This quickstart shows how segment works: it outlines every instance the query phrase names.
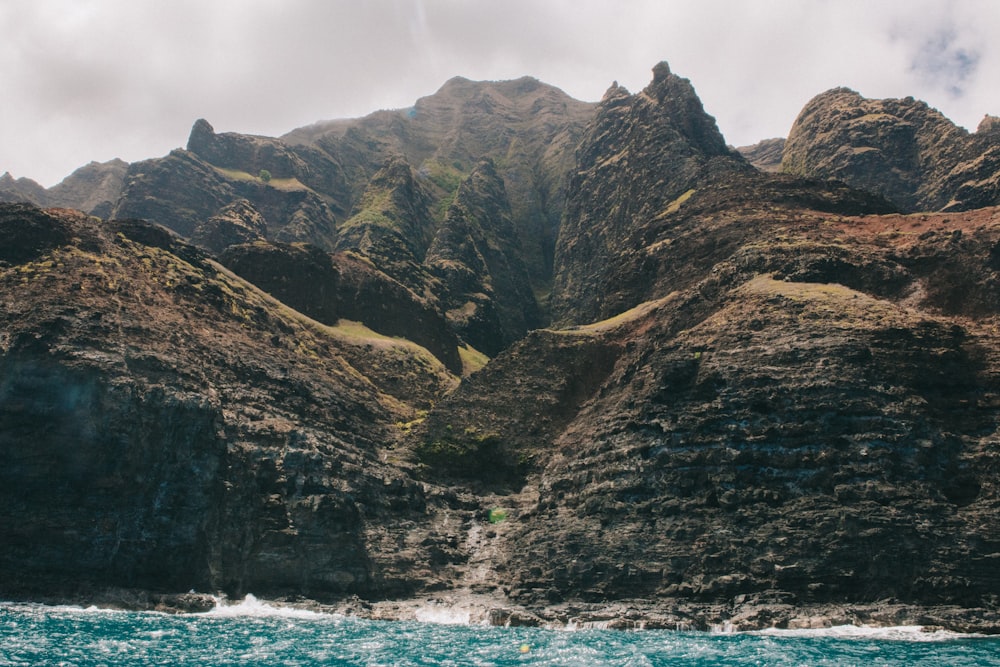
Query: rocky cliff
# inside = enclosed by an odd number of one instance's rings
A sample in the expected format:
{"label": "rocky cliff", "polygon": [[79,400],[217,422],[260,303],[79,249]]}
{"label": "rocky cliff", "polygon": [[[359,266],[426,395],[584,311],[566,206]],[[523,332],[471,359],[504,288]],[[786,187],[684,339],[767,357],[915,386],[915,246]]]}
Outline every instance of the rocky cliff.
{"label": "rocky cliff", "polygon": [[806,105],[794,123],[783,151],[781,171],[804,176],[839,179],[853,186],[883,195],[905,211],[966,210],[1000,204],[1000,188],[996,179],[1000,166],[1000,141],[988,116],[977,132],[971,135],[925,103],[914,99],[868,99],[849,89],[837,88],[817,96]]}
{"label": "rocky cliff", "polygon": [[[354,329],[322,326],[275,301],[160,228],[137,222],[105,223],[71,212],[4,205],[0,210],[4,246],[0,274],[4,304],[0,343],[0,443],[3,544],[0,555],[4,594],[78,590],[111,585],[173,590],[226,590],[232,594],[261,589],[322,596],[356,593],[371,596],[404,594],[417,586],[410,563],[431,563],[434,539],[407,552],[385,548],[384,540],[405,540],[408,522],[423,521],[427,506],[426,491],[399,466],[384,463],[398,437],[393,422],[411,419],[415,408],[388,393],[409,382],[413,395],[440,395],[452,382],[440,363],[419,346]],[[360,372],[352,362],[394,368],[393,378]]]}
{"label": "rocky cliff", "polygon": [[[411,109],[307,128],[277,140],[216,133],[198,122],[187,150],[129,167],[118,212],[141,211],[170,226],[20,205],[0,205],[0,583],[3,597],[84,596],[108,587],[310,598],[376,617],[406,616],[405,599],[439,599],[479,605],[484,621],[517,624],[600,620],[619,627],[701,627],[727,622],[742,628],[843,622],[917,623],[998,632],[1000,384],[1000,209],[907,213],[899,195],[803,175],[763,173],[726,143],[690,85],[662,63],[639,94],[613,85],[596,108],[573,105],[535,80],[479,84],[457,79]],[[564,211],[551,261],[553,325],[543,328],[544,248],[535,222]],[[988,119],[970,139],[987,156],[996,125]],[[899,166],[892,186],[931,192]],[[513,185],[531,163],[534,196]],[[333,181],[310,171],[326,161],[339,165]],[[985,159],[977,183],[994,178]]]}
{"label": "rocky cliff", "polygon": [[689,81],[673,74],[665,62],[655,68],[652,82],[640,93],[633,95],[615,83],[606,93],[577,152],[577,165],[569,187],[567,205],[556,251],[552,308],[554,320],[560,323],[579,323],[602,319],[635,305],[625,294],[631,287],[617,284],[621,279],[642,281],[641,276],[626,277],[612,274],[637,249],[629,240],[641,227],[658,224],[658,218],[671,212],[674,204],[679,207],[694,190],[753,171],[740,155],[728,148],[712,117],[706,114]]}

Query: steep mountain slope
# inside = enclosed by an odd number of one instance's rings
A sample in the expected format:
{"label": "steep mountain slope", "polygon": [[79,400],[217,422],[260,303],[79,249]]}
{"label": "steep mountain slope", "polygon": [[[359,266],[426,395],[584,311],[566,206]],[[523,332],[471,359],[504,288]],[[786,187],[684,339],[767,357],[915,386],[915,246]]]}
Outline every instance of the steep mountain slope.
{"label": "steep mountain slope", "polygon": [[24,177],[15,179],[9,172],[5,172],[0,178],[0,201],[17,203],[18,202],[43,205],[47,197],[46,189],[34,180]]}
{"label": "steep mountain slope", "polygon": [[763,140],[753,145],[740,147],[737,149],[749,162],[762,171],[775,172],[780,170],[785,142],[785,138],[773,138]]}
{"label": "steep mountain slope", "polygon": [[611,272],[625,260],[623,256],[635,250],[628,241],[640,225],[650,224],[674,202],[682,202],[691,190],[753,170],[742,158],[728,148],[713,119],[705,113],[689,81],[672,74],[665,62],[655,67],[653,81],[640,94],[632,95],[616,84],[608,90],[598,108],[597,114],[578,150],[577,167],[568,192],[567,206],[557,248],[552,304],[554,321],[564,323],[599,320],[633,306],[623,294]]}
{"label": "steep mountain slope", "polygon": [[[399,384],[409,382],[413,396],[438,397],[453,381],[423,348],[346,328],[323,327],[276,302],[160,228],[133,222],[102,223],[78,213],[4,205],[0,206],[2,323],[0,337],[0,568],[3,594],[82,590],[113,585],[165,590],[287,591],[322,596],[356,593],[371,596],[406,593],[419,579],[411,564],[431,562],[432,538],[408,551],[384,549],[381,540],[404,538],[415,521],[423,521],[426,492],[397,467],[382,461],[396,439],[395,421],[412,419],[414,407],[382,390],[405,396]],[[381,365],[395,369],[391,378],[357,371]],[[439,576],[418,565],[429,579]]]}
{"label": "steep mountain slope", "polygon": [[[417,460],[461,484],[507,492],[512,515],[498,538],[496,577],[515,600],[534,608],[635,599],[713,606],[715,617],[752,625],[786,622],[795,606],[893,599],[920,605],[950,604],[993,608],[999,538],[992,524],[1000,502],[995,480],[1000,390],[996,326],[1000,280],[995,255],[1000,242],[1000,212],[993,208],[962,215],[890,215],[887,201],[837,184],[757,173],[710,142],[695,143],[680,128],[710,127],[708,117],[658,115],[651,110],[655,92],[633,96],[611,89],[580,152],[560,244],[559,270],[554,308],[570,321],[595,323],[535,332],[505,352],[435,407],[414,434]],[[674,80],[680,99],[660,101],[697,115],[688,86]],[[591,189],[618,178],[621,185],[595,197]],[[673,78],[661,65],[651,89]]]}
{"label": "steep mountain slope", "polygon": [[868,99],[849,89],[837,88],[818,95],[805,106],[793,125],[783,151],[782,171],[803,176],[838,179],[856,187],[883,195],[906,211],[966,210],[1000,203],[1000,141],[988,117],[975,134],[970,134],[924,103],[913,99]]}
{"label": "steep mountain slope", "polygon": [[458,189],[426,256],[427,269],[440,281],[440,300],[446,316],[458,333],[476,349],[491,357],[541,323],[540,316],[525,264],[523,245],[514,224],[504,185],[492,161],[487,159],[480,162]]}
{"label": "steep mountain slope", "polygon": [[[327,199],[305,185],[295,177],[262,179],[257,174],[213,165],[192,151],[177,149],[165,157],[133,163],[126,174],[122,194],[113,212],[113,217],[146,219],[163,225],[189,239],[200,225],[236,202],[245,199],[262,215],[270,239],[283,242],[309,242],[331,250],[336,242],[335,215]],[[192,134],[199,132],[197,125]]]}
{"label": "steep mountain slope", "polygon": [[892,599],[920,605],[949,604],[992,608],[1000,534],[994,528],[1000,493],[995,481],[1000,391],[996,328],[1000,280],[994,256],[1000,241],[1000,211],[992,208],[966,215],[851,217],[765,204],[754,212],[745,206],[725,224],[750,228],[721,260],[663,252],[663,263],[696,263],[701,280],[604,322],[562,330],[538,331],[506,352],[435,408],[426,420],[421,460],[469,484],[528,481],[520,495],[506,502],[519,510],[504,531],[497,577],[515,600],[534,608],[570,601],[659,600],[717,605],[718,619],[739,619],[751,626],[787,618],[794,606]]}
{"label": "steep mountain slope", "polygon": [[575,100],[558,89],[527,76],[513,81],[475,82],[458,76],[448,81],[435,94],[419,99],[410,109],[377,112],[361,119],[319,123],[286,134],[281,139],[292,146],[315,146],[343,161],[352,177],[352,190],[359,195],[364,190],[367,178],[393,156],[401,156],[426,180],[435,199],[449,200],[459,183],[483,157],[495,162],[509,197],[512,219],[524,244],[525,262],[534,284],[546,287],[552,272],[552,255],[564,200],[565,176],[572,164],[578,138],[593,112],[593,105]]}
{"label": "steep mountain slope", "polygon": [[119,158],[103,163],[92,162],[79,168],[58,184],[48,189],[45,205],[66,208],[74,208],[99,217],[109,217],[121,193],[125,175],[129,165]]}
{"label": "steep mountain slope", "polygon": [[373,175],[349,219],[340,226],[340,235],[337,246],[339,250],[352,250],[368,258],[384,272],[422,294],[427,288],[430,277],[423,263],[436,230],[436,224],[432,217],[433,199],[419,180],[411,167],[400,157],[389,159],[385,166]]}
{"label": "steep mountain slope", "polygon": [[105,217],[109,216],[121,192],[124,177],[128,164],[121,160],[115,159],[104,163],[92,162],[77,169],[58,184],[48,189],[29,179],[23,178],[14,180],[9,173],[0,178],[0,201],[30,203],[41,206],[51,206],[77,209],[95,215]]}
{"label": "steep mountain slope", "polygon": [[[615,625],[768,627],[807,621],[820,625],[863,619],[998,632],[1000,385],[1000,209],[901,215],[886,197],[835,181],[761,172],[728,146],[689,83],[659,64],[648,87],[635,95],[613,85],[595,110],[530,79],[489,84],[455,79],[413,108],[298,130],[280,140],[218,133],[199,120],[186,150],[130,166],[118,208],[164,221],[219,255],[217,260],[158,225],[21,206],[0,205],[0,595],[84,595],[104,586],[306,596],[382,618],[406,615],[400,598],[481,604],[484,620],[515,624],[602,619]],[[538,312],[549,260],[553,277],[551,329]],[[554,255],[544,258],[554,211],[565,211]],[[996,125],[988,120],[973,137],[987,157]],[[889,600],[899,608],[864,617],[858,608]],[[948,170],[969,190],[971,166]],[[993,178],[984,157],[974,185]],[[897,182],[924,187],[900,166]],[[471,375],[483,360],[467,343],[495,357]]]}

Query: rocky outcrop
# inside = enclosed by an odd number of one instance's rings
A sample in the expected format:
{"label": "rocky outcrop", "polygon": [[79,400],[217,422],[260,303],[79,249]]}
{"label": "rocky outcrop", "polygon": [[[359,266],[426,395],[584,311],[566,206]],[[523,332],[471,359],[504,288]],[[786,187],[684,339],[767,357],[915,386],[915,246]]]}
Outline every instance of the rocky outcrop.
{"label": "rocky outcrop", "polygon": [[277,182],[285,181],[294,182],[324,196],[325,203],[331,207],[335,216],[344,216],[351,200],[343,169],[337,160],[320,151],[304,147],[293,148],[274,138],[234,133],[216,133],[213,127],[204,119],[199,119],[192,127],[187,146],[187,150],[215,167],[231,172],[256,176],[265,171]]}
{"label": "rocky outcrop", "polygon": [[367,257],[383,272],[418,292],[425,293],[430,277],[423,263],[436,229],[431,212],[433,201],[408,164],[400,156],[390,159],[384,167],[372,177],[350,218],[339,227],[338,250],[354,251]]}
{"label": "rocky outcrop", "polygon": [[45,188],[33,180],[25,177],[15,179],[9,172],[5,172],[0,178],[0,201],[14,203],[28,203],[36,205],[45,205],[47,201],[47,193]]}
{"label": "rocky outcrop", "polygon": [[197,226],[192,233],[191,242],[216,254],[220,254],[229,246],[242,244],[267,239],[267,221],[247,199],[240,199],[226,206],[217,214]]}
{"label": "rocky outcrop", "polygon": [[122,195],[113,213],[117,218],[145,219],[169,228],[185,237],[190,237],[201,222],[206,220],[240,197],[225,176],[187,151],[175,150],[165,157],[133,163],[126,173]]}
{"label": "rocky outcrop", "polygon": [[262,216],[270,239],[286,242],[307,242],[332,250],[336,242],[336,223],[334,213],[323,198],[294,178],[265,180],[256,175],[236,170],[227,170],[208,163],[191,151],[175,150],[166,157],[131,164],[127,173],[121,197],[114,210],[114,216],[121,218],[142,218],[164,225],[186,238],[192,237],[198,228],[215,216],[231,217],[231,206],[244,199]]}
{"label": "rocky outcrop", "polygon": [[754,171],[744,159],[727,146],[712,117],[705,112],[689,81],[671,73],[666,62],[655,67],[653,81],[640,94],[632,95],[616,84],[606,92],[595,117],[577,152],[577,168],[569,187],[566,211],[556,251],[556,263],[551,303],[554,320],[561,324],[589,322],[609,316],[635,305],[629,295],[617,293],[610,273],[623,262],[622,255],[636,250],[629,240],[638,228],[659,223],[675,203],[679,207],[694,189]]}
{"label": "rocky outcrop", "polygon": [[998,204],[997,174],[1000,170],[1000,144],[995,134],[986,130],[970,135],[925,103],[912,99],[868,99],[849,89],[837,88],[817,96],[805,106],[793,125],[783,152],[782,171],[803,176],[838,179],[853,186],[883,195],[906,211],[963,210]]}
{"label": "rocky outcrop", "polygon": [[436,203],[435,217],[441,221],[458,185],[483,157],[493,160],[507,192],[511,217],[523,245],[524,262],[535,289],[547,290],[551,277],[555,239],[564,207],[566,176],[572,166],[577,142],[593,111],[593,105],[573,99],[560,90],[530,77],[509,81],[473,81],[458,76],[445,83],[435,94],[420,99],[409,109],[378,112],[360,119],[325,122],[294,130],[281,138],[293,146],[314,146],[341,160],[352,179],[352,190],[358,197],[367,187],[367,179],[393,157],[400,156],[411,165]]}

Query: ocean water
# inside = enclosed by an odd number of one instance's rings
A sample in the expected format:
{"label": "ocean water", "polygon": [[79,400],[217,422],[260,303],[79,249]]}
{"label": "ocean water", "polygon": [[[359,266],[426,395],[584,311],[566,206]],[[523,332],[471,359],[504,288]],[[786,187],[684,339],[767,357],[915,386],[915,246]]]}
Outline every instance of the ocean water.
{"label": "ocean water", "polygon": [[[916,628],[865,629],[844,627],[820,631],[745,633],[698,633],[665,631],[549,630],[534,628],[502,628],[433,622],[381,622],[277,608],[250,598],[242,603],[195,615],[175,615],[19,604],[0,604],[0,665],[116,666],[121,665],[360,665],[470,665],[493,666],[520,665],[706,666],[725,665],[866,665],[942,666],[947,665],[1000,665],[1000,638],[975,637],[942,632],[925,633]],[[462,617],[434,612],[427,617],[447,621]]]}

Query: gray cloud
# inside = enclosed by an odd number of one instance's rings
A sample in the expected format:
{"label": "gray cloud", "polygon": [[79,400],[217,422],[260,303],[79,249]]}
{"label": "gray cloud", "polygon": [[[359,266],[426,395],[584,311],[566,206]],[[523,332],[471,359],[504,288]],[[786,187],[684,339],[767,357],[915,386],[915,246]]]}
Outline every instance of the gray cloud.
{"label": "gray cloud", "polygon": [[131,161],[161,155],[185,142],[190,125],[203,116],[219,130],[276,135],[317,120],[361,115],[376,109],[408,106],[455,74],[475,79],[499,79],[531,74],[582,99],[597,100],[614,79],[634,91],[647,85],[653,64],[667,59],[675,72],[690,79],[730,142],[738,145],[785,134],[798,112],[813,94],[843,84],[871,97],[914,96],[927,101],[960,124],[973,128],[984,113],[1000,113],[1000,54],[990,31],[1000,23],[1000,4],[989,0],[774,0],[751,2],[724,0],[545,0],[266,0],[37,0],[0,3],[4,39],[0,45],[0,168],[51,185],[85,162],[119,157]]}

